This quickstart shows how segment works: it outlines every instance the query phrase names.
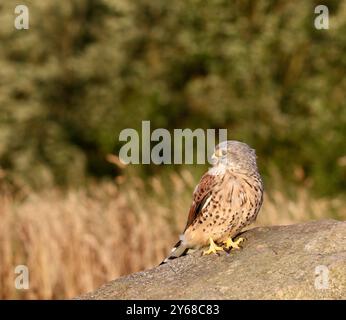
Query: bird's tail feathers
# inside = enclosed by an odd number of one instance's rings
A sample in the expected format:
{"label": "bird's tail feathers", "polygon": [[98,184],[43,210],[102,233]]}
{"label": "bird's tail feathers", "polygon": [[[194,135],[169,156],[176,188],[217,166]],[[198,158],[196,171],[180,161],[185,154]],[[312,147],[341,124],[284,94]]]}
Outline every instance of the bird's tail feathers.
{"label": "bird's tail feathers", "polygon": [[189,249],[185,243],[184,245],[184,241],[181,240],[180,239],[172,249],[170,255],[164,260],[159,264],[161,265],[166,263],[170,260],[176,259],[177,258],[186,254]]}

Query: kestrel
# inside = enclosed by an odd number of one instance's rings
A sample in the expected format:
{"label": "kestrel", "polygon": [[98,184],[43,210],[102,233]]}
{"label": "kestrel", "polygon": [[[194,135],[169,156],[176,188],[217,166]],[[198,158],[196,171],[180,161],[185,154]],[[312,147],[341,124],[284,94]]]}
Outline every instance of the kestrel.
{"label": "kestrel", "polygon": [[[165,259],[162,263],[164,263],[171,259],[177,258],[184,254],[190,249],[197,249],[208,245],[209,242],[210,247],[202,254],[209,254],[233,248],[238,249],[241,238],[234,242],[232,239],[238,235],[242,229],[254,221],[257,216],[263,201],[263,183],[257,167],[255,150],[251,148],[246,144],[238,141],[225,141],[216,146],[215,151],[211,159],[213,166],[202,177],[193,194],[193,201],[190,209],[186,226],[178,242],[173,249],[169,257]],[[224,248],[220,245],[224,244]]]}

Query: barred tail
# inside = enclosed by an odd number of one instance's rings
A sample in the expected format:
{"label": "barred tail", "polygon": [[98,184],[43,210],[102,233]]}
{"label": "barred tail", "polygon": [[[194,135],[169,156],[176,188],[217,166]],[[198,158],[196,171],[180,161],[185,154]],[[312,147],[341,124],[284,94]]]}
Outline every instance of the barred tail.
{"label": "barred tail", "polygon": [[171,251],[171,253],[165,260],[160,263],[160,265],[167,263],[170,259],[171,260],[175,259],[185,254],[189,249],[183,242],[182,240],[179,240],[176,244]]}

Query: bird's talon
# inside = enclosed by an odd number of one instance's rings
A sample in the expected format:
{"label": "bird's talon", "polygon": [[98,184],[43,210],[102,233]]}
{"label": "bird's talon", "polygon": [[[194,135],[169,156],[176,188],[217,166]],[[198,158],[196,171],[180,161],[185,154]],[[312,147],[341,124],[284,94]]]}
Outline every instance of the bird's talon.
{"label": "bird's talon", "polygon": [[242,248],[238,245],[242,242],[246,240],[243,238],[239,238],[235,241],[234,241],[230,238],[223,242],[225,244],[225,248],[228,249],[232,248],[235,249],[239,249]]}
{"label": "bird's talon", "polygon": [[217,254],[217,251],[224,251],[223,248],[216,245],[212,238],[209,238],[210,245],[209,249],[203,252],[203,255],[207,255],[212,254],[212,253]]}

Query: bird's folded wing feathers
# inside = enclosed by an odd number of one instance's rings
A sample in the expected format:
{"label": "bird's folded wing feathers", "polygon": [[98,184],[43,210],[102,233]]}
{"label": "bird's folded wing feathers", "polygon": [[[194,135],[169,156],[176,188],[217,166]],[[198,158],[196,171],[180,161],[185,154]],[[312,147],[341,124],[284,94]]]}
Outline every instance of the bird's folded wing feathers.
{"label": "bird's folded wing feathers", "polygon": [[203,207],[211,196],[211,192],[215,183],[215,176],[207,173],[203,175],[193,194],[193,202],[190,208],[187,223],[185,228],[184,231],[192,224],[199,215],[200,214]]}

